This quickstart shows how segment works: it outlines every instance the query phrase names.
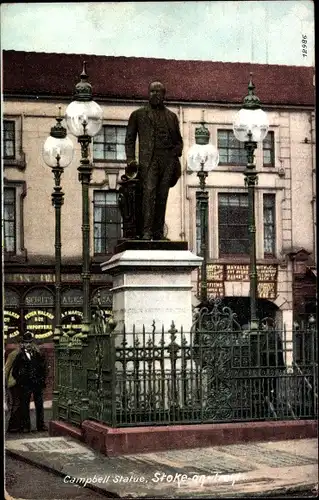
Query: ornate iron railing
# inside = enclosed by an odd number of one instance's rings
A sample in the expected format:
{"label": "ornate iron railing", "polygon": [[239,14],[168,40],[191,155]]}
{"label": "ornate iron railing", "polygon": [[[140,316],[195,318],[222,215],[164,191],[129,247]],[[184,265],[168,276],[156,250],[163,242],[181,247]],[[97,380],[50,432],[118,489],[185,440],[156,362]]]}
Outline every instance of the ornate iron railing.
{"label": "ornate iron railing", "polygon": [[[70,339],[58,349],[60,368],[58,393],[59,418],[80,424],[83,418],[96,419],[114,427],[144,425],[166,425],[173,424],[315,418],[318,416],[316,338],[314,330],[299,331],[299,335],[304,335],[308,346],[313,342],[312,356],[296,361],[294,357],[294,332],[278,329],[268,321],[262,322],[259,330],[252,333],[241,329],[232,311],[217,301],[210,307],[201,309],[196,316],[192,330],[188,332],[178,331],[173,322],[169,330],[157,329],[155,324],[148,330],[115,333],[111,318],[100,310],[96,314],[93,332],[79,345]],[[75,361],[74,355],[80,348],[81,363]],[[69,365],[67,369],[65,364],[67,357]]]}

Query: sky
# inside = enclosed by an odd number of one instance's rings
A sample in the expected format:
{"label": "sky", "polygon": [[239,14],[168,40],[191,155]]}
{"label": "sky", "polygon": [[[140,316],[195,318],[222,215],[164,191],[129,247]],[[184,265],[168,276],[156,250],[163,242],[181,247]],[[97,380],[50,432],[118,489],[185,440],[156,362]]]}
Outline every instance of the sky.
{"label": "sky", "polygon": [[314,66],[314,2],[310,0],[300,0],[215,1],[125,2],[1,3],[1,50],[15,50],[44,52],[94,54],[99,55],[194,60],[201,60],[306,66]]}

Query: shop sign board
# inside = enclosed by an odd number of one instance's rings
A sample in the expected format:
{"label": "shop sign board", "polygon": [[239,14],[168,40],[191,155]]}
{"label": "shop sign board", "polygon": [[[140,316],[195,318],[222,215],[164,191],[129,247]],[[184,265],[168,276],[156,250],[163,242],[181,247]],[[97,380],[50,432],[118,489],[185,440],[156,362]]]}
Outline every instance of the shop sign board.
{"label": "shop sign board", "polygon": [[[224,297],[224,287],[225,281],[232,281],[249,282],[249,264],[213,264],[209,263],[207,266],[207,295],[209,298]],[[262,298],[275,300],[277,295],[277,266],[272,264],[264,264],[262,265],[257,265],[257,288],[258,298]],[[200,289],[201,269],[199,269],[198,292]]]}
{"label": "shop sign board", "polygon": [[54,315],[50,312],[45,310],[35,309],[37,310],[32,310],[25,314],[24,318],[26,323],[26,329],[30,331],[34,334],[35,338],[40,340],[43,339],[47,339],[53,335],[53,325]]}
{"label": "shop sign board", "polygon": [[81,331],[82,326],[83,312],[79,310],[75,309],[70,309],[62,312],[61,317],[61,324],[63,332],[67,332],[80,333]]}
{"label": "shop sign board", "polygon": [[20,319],[20,315],[17,311],[7,310],[4,310],[4,340],[13,339],[14,339],[20,336],[20,323],[21,325]]}

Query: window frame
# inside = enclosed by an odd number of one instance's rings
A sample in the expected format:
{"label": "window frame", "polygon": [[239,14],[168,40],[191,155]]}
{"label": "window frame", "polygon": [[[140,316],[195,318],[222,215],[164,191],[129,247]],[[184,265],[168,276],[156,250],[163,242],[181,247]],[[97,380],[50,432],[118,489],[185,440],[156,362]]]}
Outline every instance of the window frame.
{"label": "window frame", "polygon": [[[238,191],[227,192],[225,191],[218,191],[217,196],[217,214],[218,236],[217,246],[218,250],[218,259],[239,258],[249,258],[249,247],[250,243],[248,230],[249,222],[248,217],[249,213],[248,198],[248,192]],[[221,251],[221,233],[220,214],[220,196],[226,196],[229,198],[236,196],[237,197],[245,198],[247,201],[247,213],[246,224],[240,224],[244,227],[245,225],[247,229],[247,238],[244,239],[247,241],[247,252],[236,252],[226,253]],[[234,226],[238,227],[238,219],[235,224],[229,225],[228,223],[223,225],[229,228]],[[230,238],[222,238],[224,241],[233,240]],[[235,238],[232,239],[235,240]]]}
{"label": "window frame", "polygon": [[[245,150],[245,146],[244,143],[237,140],[234,133],[232,129],[228,128],[217,128],[217,148],[219,152],[220,157],[219,162],[219,166],[226,166],[245,167],[247,164],[247,154]],[[233,162],[227,161],[222,161],[221,159],[220,150],[222,149],[226,149],[227,151],[227,159],[229,156],[229,151],[232,150],[240,151],[243,150],[245,157],[243,161],[231,161]],[[220,132],[227,133],[227,147],[221,148],[219,145],[219,134]],[[233,134],[234,138],[238,143],[239,147],[233,148],[235,147],[229,147],[229,138],[230,134]]]}
{"label": "window frame", "polygon": [[[16,201],[17,197],[16,192],[16,186],[4,186],[3,197],[3,226],[4,248],[4,252],[8,255],[15,255],[17,247],[17,205]],[[13,220],[6,219],[6,207],[11,207],[9,206],[13,207]],[[6,229],[6,223],[13,223],[13,234],[9,233],[8,236],[5,231]],[[7,239],[13,239],[13,250],[8,250],[6,244]],[[13,196],[11,201],[7,202],[6,195],[9,191],[13,192]]]}
{"label": "window frame", "polygon": [[[255,194],[255,211],[256,233],[256,258],[258,262],[273,263],[281,263],[280,257],[283,243],[283,230],[281,218],[281,205],[284,194],[282,188],[263,188],[257,187]],[[222,263],[237,262],[248,263],[250,259],[250,254],[224,254],[219,252],[219,222],[218,199],[218,194],[244,194],[248,196],[248,189],[242,186],[217,186],[210,182],[206,187],[209,194],[208,219],[208,244],[209,250],[207,256],[209,262],[224,262]],[[263,208],[263,194],[273,194],[275,197],[275,209],[274,220],[275,226],[274,255],[264,256]],[[196,254],[196,193],[198,190],[198,185],[194,183],[186,186],[186,198],[189,202],[186,206],[186,216],[189,222],[188,227],[189,240],[192,251]]]}
{"label": "window frame", "polygon": [[[5,118],[4,120],[3,118],[3,157],[4,161],[9,160],[15,160],[16,158],[16,124],[15,120]],[[11,155],[7,155],[6,152],[6,146],[9,142],[12,143],[13,154]],[[11,139],[6,139],[6,133],[10,132],[14,135]],[[9,124],[12,125],[13,130],[9,131],[5,126]]]}
{"label": "window frame", "polygon": [[[94,148],[98,134],[93,138],[92,151],[92,155],[93,161],[94,163],[121,164],[126,163],[126,157],[122,159],[112,158],[98,158],[94,156],[95,149]],[[103,155],[105,152],[105,148],[108,143],[105,140],[105,130],[108,128],[115,128],[117,134],[117,129],[121,129],[119,128],[125,129],[125,133],[126,132],[127,126],[127,122],[125,123],[111,123],[103,124],[100,130],[104,130],[104,140],[103,142],[99,141],[98,144],[102,144],[103,146]],[[114,142],[115,146],[118,144],[122,144],[123,143]],[[123,144],[125,148],[125,138]],[[117,135],[116,138],[117,140]]]}
{"label": "window frame", "polygon": [[[277,229],[276,224],[276,194],[268,192],[262,194],[263,226],[263,253],[264,259],[271,259],[276,258]],[[272,252],[266,252],[265,249],[265,240],[266,242],[265,228],[271,224],[265,224],[265,209],[269,207],[265,207],[265,200],[267,197],[273,199],[273,203],[272,207],[273,213],[273,224],[272,222],[273,231]]]}
{"label": "window frame", "polygon": [[[23,115],[12,115],[8,114],[3,116],[2,121],[4,129],[4,122],[14,122],[14,156],[6,157],[3,154],[3,162],[5,168],[15,168],[19,170],[24,171],[26,167],[26,161],[25,154],[23,151]],[[2,133],[2,146],[4,150],[4,131]]]}
{"label": "window frame", "polygon": [[[272,130],[268,130],[267,134],[265,138],[262,142],[262,163],[263,167],[270,168],[274,168],[275,166],[275,132]],[[270,163],[265,162],[264,159],[264,152],[266,151],[270,151],[271,160]],[[265,141],[268,135],[270,135],[271,141],[270,139],[271,144],[271,148],[266,148],[264,147],[265,143]]]}
{"label": "window frame", "polygon": [[4,251],[4,256],[5,260],[11,261],[24,262],[27,257],[27,250],[24,246],[24,199],[26,195],[26,181],[14,181],[4,178],[4,188],[15,188],[15,252]]}
{"label": "window frame", "polygon": [[[107,223],[102,221],[96,221],[96,208],[99,206],[103,208],[110,206],[117,206],[119,218],[117,222],[111,224],[118,227],[117,236],[117,240],[121,238],[122,234],[122,221],[121,214],[119,206],[119,191],[115,189],[94,189],[93,194],[93,253],[94,257],[98,257],[106,255],[113,255],[114,244],[112,248],[111,245],[106,245],[108,238],[106,237],[106,233]],[[110,202],[109,204],[105,203],[100,205],[96,202],[95,195],[99,193],[105,194],[105,201],[108,194],[116,194],[116,198],[117,203],[111,204]],[[95,236],[96,227],[97,223],[102,228],[101,231],[102,232],[104,226],[104,236],[100,237],[99,238]],[[101,247],[103,247],[103,251],[97,251],[97,247],[96,242],[97,240],[102,242]],[[108,240],[113,242],[113,237]]]}

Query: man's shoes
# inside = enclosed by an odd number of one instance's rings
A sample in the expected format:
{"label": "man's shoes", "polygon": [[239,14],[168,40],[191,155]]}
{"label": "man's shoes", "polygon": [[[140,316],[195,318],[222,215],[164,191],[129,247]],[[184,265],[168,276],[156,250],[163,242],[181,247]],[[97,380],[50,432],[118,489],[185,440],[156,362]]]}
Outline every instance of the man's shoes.
{"label": "man's shoes", "polygon": [[23,428],[21,432],[24,433],[30,433],[31,431],[31,429],[29,428],[24,428],[24,430]]}
{"label": "man's shoes", "polygon": [[41,432],[48,431],[48,427],[44,425],[37,428],[38,433],[39,432]]}
{"label": "man's shoes", "polygon": [[152,235],[150,233],[146,232],[145,232],[142,237],[142,240],[150,240],[152,239]]}
{"label": "man's shoes", "polygon": [[161,233],[157,233],[155,234],[154,235],[154,240],[162,240],[164,239],[164,235]]}

